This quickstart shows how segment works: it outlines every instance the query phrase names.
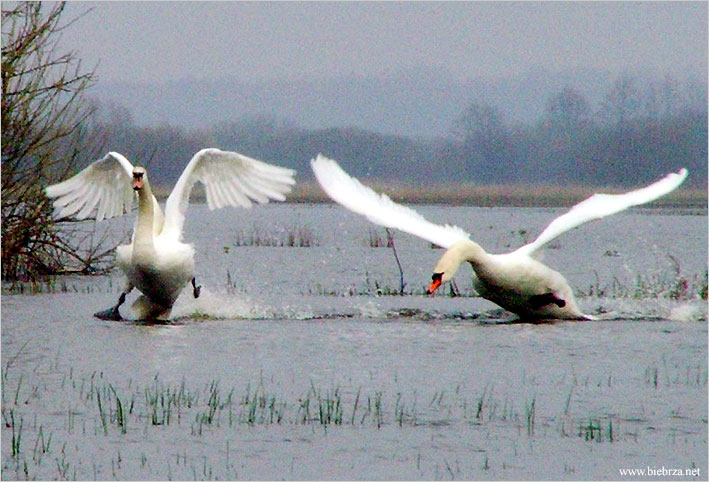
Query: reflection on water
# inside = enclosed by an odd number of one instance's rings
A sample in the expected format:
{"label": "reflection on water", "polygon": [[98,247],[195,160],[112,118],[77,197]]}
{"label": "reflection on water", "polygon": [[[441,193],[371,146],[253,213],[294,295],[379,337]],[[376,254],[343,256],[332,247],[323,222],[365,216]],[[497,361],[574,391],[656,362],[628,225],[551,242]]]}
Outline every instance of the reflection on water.
{"label": "reflection on water", "polygon": [[[407,283],[408,296],[376,296],[377,289],[398,288],[398,271],[390,249],[369,247],[370,225],[334,206],[283,206],[210,212],[203,207],[191,208],[185,239],[196,244],[202,297],[181,296],[168,325],[94,320],[92,313],[115,302],[122,277],[70,280],[78,292],[2,296],[2,460],[2,478],[157,479],[425,479],[456,478],[617,479],[619,468],[657,466],[707,469],[707,302],[697,298],[614,297],[609,290],[636,287],[639,277],[658,286],[678,278],[702,280],[706,269],[707,223],[706,216],[674,216],[648,210],[626,213],[574,230],[545,252],[545,262],[562,272],[574,288],[587,293],[590,286],[607,290],[605,295],[580,297],[583,310],[601,314],[602,321],[537,325],[513,322],[493,304],[476,297],[424,296],[420,294],[441,251],[397,232],[395,240]],[[559,210],[491,209],[424,207],[420,209],[430,220],[459,224],[491,251],[514,249],[543,228]],[[308,228],[317,246],[308,248],[236,247],[235,230],[267,231],[279,237],[300,226]],[[469,289],[470,270],[463,267],[455,280],[461,293]]]}

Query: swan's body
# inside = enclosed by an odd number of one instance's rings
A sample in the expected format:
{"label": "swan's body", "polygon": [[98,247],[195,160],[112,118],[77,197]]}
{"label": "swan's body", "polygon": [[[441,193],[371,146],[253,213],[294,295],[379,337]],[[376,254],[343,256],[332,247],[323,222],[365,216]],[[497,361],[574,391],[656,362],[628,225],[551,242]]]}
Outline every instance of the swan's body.
{"label": "swan's body", "polygon": [[463,262],[470,262],[474,271],[473,286],[481,296],[526,319],[590,319],[591,317],[582,313],[576,303],[572,290],[562,275],[532,257],[534,253],[550,241],[567,231],[584,223],[616,213],[635,205],[647,203],[676,189],[687,176],[686,168],[671,174],[650,186],[623,194],[595,194],[550,223],[535,241],[507,254],[491,254],[469,239],[469,234],[456,226],[432,224],[412,209],[396,204],[385,195],[379,195],[344,172],[336,162],[320,155],[311,164],[317,180],[331,198],[353,212],[363,215],[372,222],[390,228],[395,228],[420,237],[447,249],[436,266],[428,292],[432,293],[444,282],[451,280]]}
{"label": "swan's body", "polygon": [[[160,208],[150,189],[146,174],[144,173],[141,188],[137,190],[138,196],[138,214],[136,226],[131,244],[119,246],[116,250],[116,262],[128,279],[129,285],[138,289],[143,295],[137,299],[134,308],[142,319],[150,319],[168,316],[170,310],[184,287],[194,276],[194,250],[192,246],[181,242],[181,231],[179,237],[175,231],[164,230],[164,217]],[[136,167],[133,172],[141,172]]]}
{"label": "swan's body", "polygon": [[474,272],[473,287],[479,295],[516,314],[523,318],[564,319],[588,319],[577,306],[571,289],[563,275],[528,255],[514,252],[505,254],[491,254],[484,251],[479,245],[467,239],[456,242],[449,248],[434,269],[434,279],[428,293],[432,293],[442,283],[452,279],[460,264],[467,261],[471,264]]}
{"label": "swan's body", "polygon": [[120,319],[118,308],[124,301],[127,294],[135,287],[142,293],[133,306],[142,320],[169,317],[170,310],[186,284],[192,280],[195,298],[200,294],[194,280],[194,248],[182,242],[184,219],[193,185],[200,180],[205,186],[209,209],[231,206],[251,207],[251,199],[264,204],[271,199],[284,200],[294,182],[294,171],[255,160],[237,153],[205,148],[192,157],[167,200],[164,215],[150,188],[147,172],[141,167],[134,167],[122,154],[111,152],[68,180],[48,187],[46,191],[49,198],[57,198],[54,203],[56,217],[95,218],[99,220],[121,215],[132,207],[135,190],[138,200],[138,213],[131,243],[117,247],[116,255],[117,263],[129,279],[116,307],[96,314],[100,318]]}

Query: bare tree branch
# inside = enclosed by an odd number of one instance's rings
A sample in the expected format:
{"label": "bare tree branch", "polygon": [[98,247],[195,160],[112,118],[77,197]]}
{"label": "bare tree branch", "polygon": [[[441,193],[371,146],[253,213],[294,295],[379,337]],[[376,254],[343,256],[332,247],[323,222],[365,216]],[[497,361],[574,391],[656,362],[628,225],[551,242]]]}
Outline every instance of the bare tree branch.
{"label": "bare tree branch", "polygon": [[39,276],[79,269],[83,272],[94,272],[110,254],[110,250],[101,247],[106,240],[78,236],[86,229],[77,225],[59,230],[51,216],[51,207],[43,191],[44,187],[65,177],[77,167],[79,155],[91,154],[93,138],[86,133],[94,107],[84,99],[85,91],[94,83],[94,71],[85,71],[75,52],[59,52],[60,33],[75,21],[61,22],[65,3],[49,4],[41,2],[19,2],[2,11],[2,256],[2,279],[35,279]]}

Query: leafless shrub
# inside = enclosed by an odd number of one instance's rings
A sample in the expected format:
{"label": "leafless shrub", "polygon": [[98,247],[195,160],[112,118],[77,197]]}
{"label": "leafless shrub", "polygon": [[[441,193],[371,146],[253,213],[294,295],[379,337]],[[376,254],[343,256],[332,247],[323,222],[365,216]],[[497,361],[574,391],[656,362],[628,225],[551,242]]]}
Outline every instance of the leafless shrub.
{"label": "leafless shrub", "polygon": [[90,244],[88,250],[79,249],[74,242],[83,230],[73,231],[64,227],[59,234],[51,215],[51,205],[42,190],[46,186],[67,177],[79,158],[90,158],[95,139],[88,132],[92,107],[84,98],[85,90],[93,83],[94,71],[83,71],[75,52],[58,53],[58,41],[62,31],[72,24],[59,21],[65,5],[40,2],[19,2],[2,9],[2,279],[26,280],[64,271],[70,261],[78,268],[71,269],[89,273],[97,269],[97,262],[111,252]]}

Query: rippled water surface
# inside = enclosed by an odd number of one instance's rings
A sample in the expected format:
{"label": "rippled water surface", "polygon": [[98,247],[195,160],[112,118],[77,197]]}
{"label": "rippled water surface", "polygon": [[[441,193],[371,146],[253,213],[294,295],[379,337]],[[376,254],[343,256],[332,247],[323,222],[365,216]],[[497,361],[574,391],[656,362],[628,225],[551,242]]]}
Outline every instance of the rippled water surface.
{"label": "rippled water surface", "polygon": [[[460,297],[421,294],[441,251],[420,240],[397,232],[394,240],[406,283],[404,296],[386,295],[400,290],[399,271],[391,248],[369,246],[387,238],[384,231],[335,206],[271,205],[247,210],[208,211],[204,206],[191,206],[184,239],[195,244],[202,296],[195,300],[186,289],[168,323],[104,322],[91,314],[116,302],[123,276],[59,279],[52,293],[2,296],[2,478],[7,479],[633,479],[707,480],[707,305],[699,296],[706,280],[707,213],[632,210],[569,232],[544,251],[544,261],[567,276],[583,311],[598,315],[600,321],[535,325],[521,322],[491,303],[471,295],[470,267],[462,267],[455,281]],[[561,210],[417,207],[431,221],[459,224],[490,252],[505,252],[531,240]],[[684,476],[623,477],[620,469],[687,470]],[[115,237],[130,229],[130,218],[109,223]],[[128,318],[133,295],[122,309]],[[310,247],[266,246],[295,243]]]}

